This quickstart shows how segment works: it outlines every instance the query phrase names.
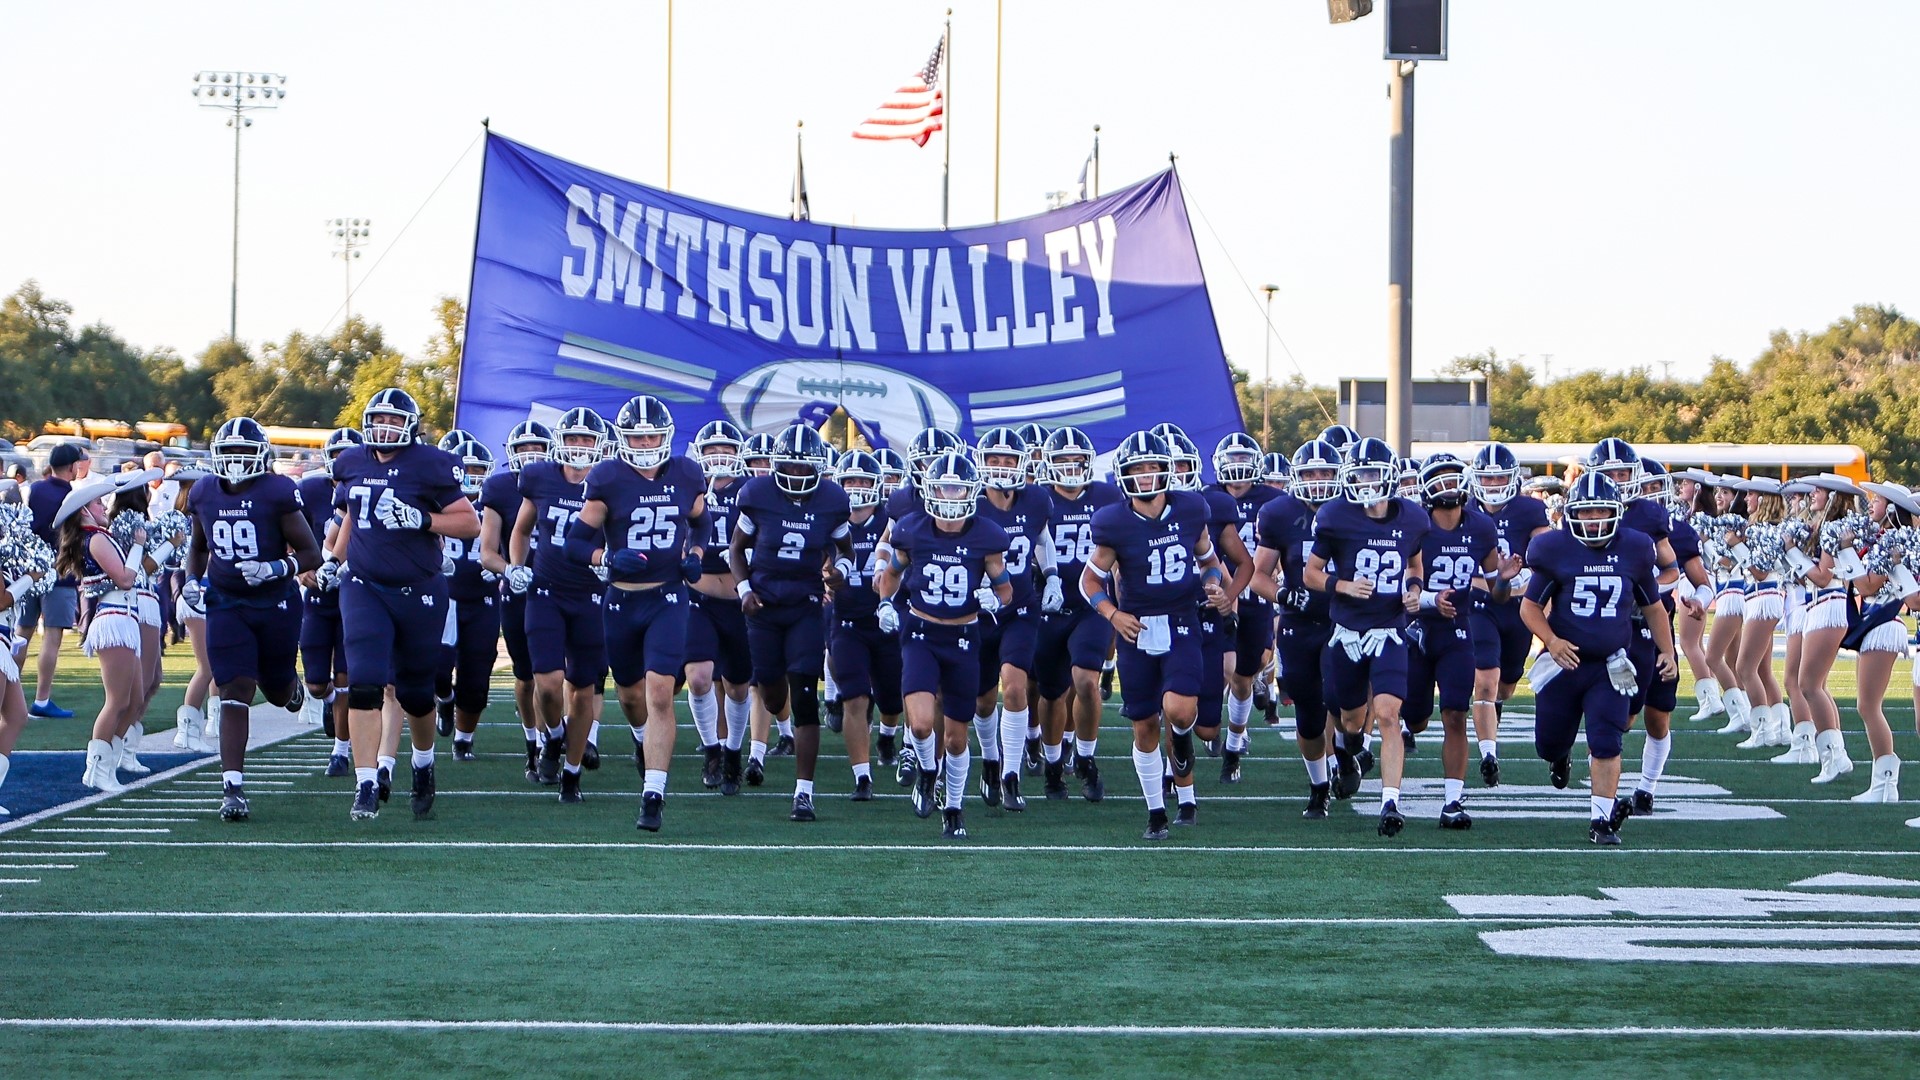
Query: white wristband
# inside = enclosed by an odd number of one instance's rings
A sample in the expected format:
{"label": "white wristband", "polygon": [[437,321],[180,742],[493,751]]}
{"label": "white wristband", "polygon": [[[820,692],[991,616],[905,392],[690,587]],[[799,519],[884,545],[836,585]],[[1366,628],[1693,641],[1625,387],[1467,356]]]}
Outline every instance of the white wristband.
{"label": "white wristband", "polygon": [[746,580],[742,580],[736,583],[736,592],[738,597],[743,600],[753,590],[750,581]]}
{"label": "white wristband", "polygon": [[175,549],[174,545],[165,540],[154,546],[148,555],[158,566],[164,566],[171,557]]}
{"label": "white wristband", "polygon": [[1697,586],[1694,593],[1695,600],[1704,608],[1712,608],[1715,596],[1714,585],[1710,582]]}
{"label": "white wristband", "polygon": [[34,585],[34,579],[24,575],[5,586],[17,604],[21,601]]}
{"label": "white wristband", "polygon": [[834,561],[834,569],[840,574],[843,579],[852,580],[856,574],[856,569],[853,561],[845,556],[841,556]]}

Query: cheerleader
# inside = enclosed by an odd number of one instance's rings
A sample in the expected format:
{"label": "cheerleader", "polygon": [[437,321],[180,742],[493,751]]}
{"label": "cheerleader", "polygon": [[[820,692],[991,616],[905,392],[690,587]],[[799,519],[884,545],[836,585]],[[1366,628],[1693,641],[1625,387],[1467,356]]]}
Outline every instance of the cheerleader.
{"label": "cheerleader", "polygon": [[1748,734],[1752,729],[1751,702],[1735,676],[1734,667],[1742,634],[1747,583],[1744,560],[1747,549],[1739,541],[1745,527],[1747,506],[1740,477],[1710,475],[1703,498],[1709,517],[1699,528],[1713,556],[1708,561],[1717,585],[1712,628],[1706,638],[1705,657],[1729,720],[1717,734]]}
{"label": "cheerleader", "polygon": [[1807,744],[1820,768],[1814,783],[1826,784],[1855,768],[1844,746],[1837,707],[1826,685],[1849,627],[1848,581],[1839,574],[1835,561],[1843,544],[1851,553],[1854,535],[1865,528],[1864,519],[1854,516],[1856,499],[1866,494],[1842,476],[1823,474],[1806,479],[1809,488],[1801,518],[1807,530],[1796,542],[1797,548],[1813,565],[1802,573],[1807,596],[1800,620],[1799,656],[1789,658],[1800,717],[1793,736],[1795,750]]}
{"label": "cheerleader", "polygon": [[1761,477],[1740,482],[1750,508],[1746,528],[1729,536],[1736,541],[1736,559],[1744,562],[1748,584],[1743,604],[1743,621],[1733,669],[1736,682],[1750,703],[1752,734],[1738,746],[1745,749],[1782,744],[1777,733],[1786,712],[1785,700],[1773,668],[1773,633],[1785,616],[1782,545],[1779,536],[1785,514],[1780,481]]}
{"label": "cheerleader", "polygon": [[124,742],[118,737],[132,722],[143,698],[145,682],[140,655],[141,640],[136,571],[129,566],[143,559],[144,530],[136,534],[133,550],[123,551],[110,535],[105,497],[115,489],[112,477],[89,477],[73,487],[52,519],[58,538],[56,566],[62,575],[80,579],[83,594],[93,597],[84,635],[83,654],[99,659],[104,693],[103,704],[93,726],[82,782],[88,788],[109,793],[124,790],[116,775]]}
{"label": "cheerleader", "polygon": [[[1713,475],[1695,468],[1672,475],[1666,500],[1675,534],[1692,537],[1686,543],[1700,567],[1689,567],[1690,559],[1680,553],[1681,542],[1675,542],[1676,554],[1682,564],[1683,575],[1690,581],[1709,563],[1708,536],[1694,523],[1706,517],[1695,513],[1697,505],[1708,498],[1706,484]],[[1704,618],[1688,618],[1677,623],[1677,643],[1695,680],[1697,707],[1692,719],[1698,721],[1725,712],[1720,683],[1707,660],[1704,640],[1705,622]],[[1710,611],[1718,594],[1717,582],[1708,571],[1704,591],[1696,592]]]}
{"label": "cheerleader", "polygon": [[139,777],[152,771],[138,760],[137,750],[144,737],[144,717],[162,682],[162,649],[165,626],[161,599],[162,581],[172,555],[187,540],[184,530],[176,526],[170,536],[160,536],[150,521],[151,482],[163,476],[158,467],[114,474],[115,487],[110,518],[117,542],[125,546],[136,530],[146,530],[151,540],[139,561],[133,565],[137,578],[134,589],[139,623],[142,690],[132,723],[121,734],[123,748],[119,764],[120,770]]}
{"label": "cheerleader", "polygon": [[1871,493],[1867,515],[1871,524],[1864,561],[1867,573],[1854,581],[1863,599],[1860,623],[1845,642],[1857,650],[1857,705],[1873,757],[1871,782],[1868,790],[1852,797],[1853,802],[1898,802],[1900,763],[1884,710],[1884,700],[1896,660],[1908,650],[1907,630],[1899,614],[1910,604],[1920,603],[1920,592],[1908,596],[1890,571],[1907,556],[1900,546],[1920,509],[1912,493],[1900,485],[1868,483],[1861,486]]}
{"label": "cheerleader", "polygon": [[[43,575],[18,574],[8,573],[0,591],[0,786],[4,785],[10,766],[10,756],[27,722],[26,704],[18,667],[12,647],[19,604]],[[33,540],[30,513],[22,513],[12,521],[23,535],[19,539]],[[10,811],[0,805],[0,819],[9,816]]]}

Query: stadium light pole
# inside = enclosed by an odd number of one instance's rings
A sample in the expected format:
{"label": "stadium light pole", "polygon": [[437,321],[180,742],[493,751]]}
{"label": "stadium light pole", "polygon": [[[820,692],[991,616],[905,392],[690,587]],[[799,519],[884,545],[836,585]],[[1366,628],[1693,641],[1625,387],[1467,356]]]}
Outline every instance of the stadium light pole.
{"label": "stadium light pole", "polygon": [[204,70],[195,73],[192,93],[201,106],[231,112],[226,124],[234,129],[234,175],[232,265],[229,340],[237,343],[237,300],[240,204],[240,152],[242,131],[254,122],[246,114],[254,111],[277,108],[285,93],[286,76],[274,73]]}
{"label": "stadium light pole", "polygon": [[351,299],[352,289],[350,268],[353,260],[361,257],[363,248],[369,244],[371,220],[366,218],[336,218],[326,221],[326,231],[336,244],[332,256],[342,259],[345,284],[344,304],[345,318],[343,325],[351,324]]}
{"label": "stadium light pole", "polygon": [[1263,428],[1262,443],[1263,451],[1272,451],[1270,398],[1271,378],[1271,345],[1273,333],[1271,322],[1271,308],[1274,296],[1279,287],[1272,284],[1267,284],[1262,287],[1266,297],[1266,309],[1263,351],[1263,377],[1262,394]]}

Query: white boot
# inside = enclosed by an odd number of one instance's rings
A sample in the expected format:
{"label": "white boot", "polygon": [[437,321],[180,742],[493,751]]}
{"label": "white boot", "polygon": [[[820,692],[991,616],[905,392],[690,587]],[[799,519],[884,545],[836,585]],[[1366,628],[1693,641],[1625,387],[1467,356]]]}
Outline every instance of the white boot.
{"label": "white boot", "polygon": [[221,709],[221,701],[216,697],[209,697],[204,717],[203,740],[209,744],[217,747],[219,740]]}
{"label": "white boot", "polygon": [[1872,764],[1872,778],[1870,786],[1865,792],[1852,797],[1850,801],[1858,803],[1891,803],[1899,801],[1898,783],[1901,761],[1897,755],[1876,756]]}
{"label": "white boot", "polygon": [[135,776],[142,776],[150,774],[152,770],[140,762],[137,756],[138,745],[144,737],[144,722],[137,722],[130,727],[127,735],[122,740],[119,768]]}
{"label": "white boot", "polygon": [[1748,737],[1735,746],[1740,749],[1752,749],[1772,745],[1767,741],[1770,735],[1772,710],[1776,707],[1764,704],[1750,705],[1748,725],[1741,729],[1748,732]]}
{"label": "white boot", "polygon": [[92,739],[88,744],[85,770],[82,779],[83,785],[96,791],[112,793],[124,790],[124,786],[120,784],[114,774],[115,754],[111,743],[104,740]]}
{"label": "white boot", "polygon": [[[1789,702],[1784,701],[1775,706],[1772,715],[1773,722],[1769,734],[1769,745],[1778,746],[1790,746],[1800,723],[1794,720],[1791,714],[1791,706]],[[1814,759],[1817,763],[1817,752]]]}
{"label": "white boot", "polygon": [[1692,722],[1699,722],[1720,714],[1725,711],[1724,702],[1720,686],[1716,679],[1709,676],[1698,681],[1696,685],[1696,700],[1699,706],[1691,718]]}
{"label": "white boot", "polygon": [[214,751],[202,738],[200,732],[206,718],[199,709],[183,704],[176,712],[176,733],[173,744],[177,747],[195,753],[209,753]]}
{"label": "white boot", "polygon": [[1789,744],[1789,750],[1770,759],[1774,764],[1820,764],[1820,758],[1815,743],[1815,729],[1812,721],[1798,721],[1793,724]]}
{"label": "white boot", "polygon": [[1750,732],[1754,707],[1745,691],[1736,686],[1723,691],[1723,705],[1728,716],[1728,723],[1715,733],[1719,734],[1744,734]]}
{"label": "white boot", "polygon": [[1812,779],[1811,783],[1824,784],[1855,770],[1847,751],[1841,731],[1837,728],[1818,732],[1815,737],[1816,749],[1821,765],[1820,772]]}
{"label": "white boot", "polygon": [[[0,755],[0,786],[4,786],[5,780],[10,769],[10,757],[2,755]],[[10,816],[10,812],[4,806],[0,806],[0,818]]]}

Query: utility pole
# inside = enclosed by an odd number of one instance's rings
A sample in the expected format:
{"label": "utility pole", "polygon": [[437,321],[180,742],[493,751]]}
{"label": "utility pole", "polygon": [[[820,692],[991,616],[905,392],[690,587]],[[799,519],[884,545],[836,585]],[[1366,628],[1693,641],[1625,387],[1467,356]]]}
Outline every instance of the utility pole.
{"label": "utility pole", "polygon": [[1268,284],[1263,286],[1266,297],[1266,323],[1264,336],[1262,398],[1263,430],[1261,444],[1264,451],[1271,451],[1271,419],[1270,400],[1271,378],[1271,345],[1273,333],[1271,313],[1271,308],[1274,296],[1278,289],[1278,285]]}
{"label": "utility pole", "polygon": [[1389,363],[1386,384],[1386,440],[1397,455],[1406,456],[1411,453],[1412,397],[1414,147],[1414,88],[1415,60],[1390,60],[1390,238],[1388,295]]}
{"label": "utility pole", "polygon": [[194,74],[193,95],[202,106],[232,112],[226,124],[234,129],[233,218],[229,340],[237,343],[237,293],[239,250],[241,133],[254,122],[245,113],[276,108],[285,95],[286,76],[272,73],[204,70]]}

